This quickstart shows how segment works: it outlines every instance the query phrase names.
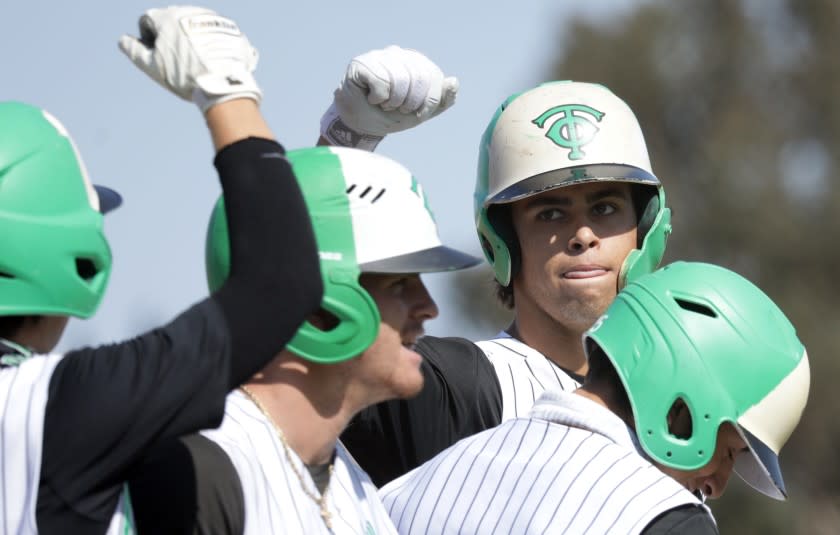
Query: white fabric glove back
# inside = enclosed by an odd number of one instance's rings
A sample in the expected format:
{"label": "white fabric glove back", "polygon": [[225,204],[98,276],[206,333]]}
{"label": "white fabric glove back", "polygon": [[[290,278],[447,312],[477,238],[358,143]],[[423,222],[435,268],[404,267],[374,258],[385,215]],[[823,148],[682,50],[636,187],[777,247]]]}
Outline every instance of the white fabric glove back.
{"label": "white fabric glove back", "polygon": [[193,6],[173,6],[160,9],[150,9],[139,20],[140,39],[124,34],[119,41],[119,47],[134,64],[153,79],[183,99],[193,101],[204,111],[216,104],[236,98],[250,98],[259,102],[261,98],[261,92],[253,75],[258,59],[258,54],[234,21],[220,16],[211,10]]}
{"label": "white fabric glove back", "polygon": [[334,95],[334,101],[321,120],[321,135],[332,144],[373,150],[385,135],[411,128],[439,114],[454,104],[458,88],[458,80],[454,77],[445,77],[440,68],[419,51],[390,46],[384,49],[371,51],[352,59]]}

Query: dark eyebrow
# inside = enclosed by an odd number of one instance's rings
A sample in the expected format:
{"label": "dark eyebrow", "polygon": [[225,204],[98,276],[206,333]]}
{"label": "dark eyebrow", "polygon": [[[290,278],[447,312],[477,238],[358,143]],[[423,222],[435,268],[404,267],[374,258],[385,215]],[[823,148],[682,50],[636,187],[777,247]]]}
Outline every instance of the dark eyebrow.
{"label": "dark eyebrow", "polygon": [[525,206],[525,209],[529,209],[544,206],[571,206],[571,201],[568,197],[556,195],[540,195],[528,200]]}
{"label": "dark eyebrow", "polygon": [[[556,194],[545,194],[539,195],[526,202],[525,209],[529,209],[544,206],[568,206],[572,205],[570,197],[558,193]],[[630,199],[630,195],[627,189],[616,187],[608,187],[606,188],[597,190],[585,196],[585,201],[589,204],[608,198]]]}
{"label": "dark eyebrow", "polygon": [[589,204],[605,198],[613,197],[623,199],[629,199],[629,193],[628,189],[613,187],[600,190],[592,193],[586,196],[586,200]]}

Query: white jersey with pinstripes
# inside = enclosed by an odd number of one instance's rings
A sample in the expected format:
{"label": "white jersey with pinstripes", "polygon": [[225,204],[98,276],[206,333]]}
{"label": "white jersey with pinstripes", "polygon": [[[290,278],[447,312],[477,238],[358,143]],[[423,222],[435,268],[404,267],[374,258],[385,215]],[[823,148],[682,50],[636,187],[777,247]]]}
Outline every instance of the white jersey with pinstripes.
{"label": "white jersey with pinstripes", "polygon": [[227,398],[224,421],[217,430],[202,431],[203,435],[217,443],[229,457],[240,479],[244,495],[245,523],[244,535],[263,535],[269,533],[298,534],[354,534],[373,535],[394,534],[395,530],[377,494],[376,488],[367,475],[356,463],[341,443],[337,441],[333,473],[328,487],[327,503],[331,518],[333,530],[328,531],[320,513],[320,507],[303,490],[302,483],[312,492],[316,492],[315,484],[302,460],[292,452],[292,461],[305,481],[300,481],[294,471],[272,424],[258,408],[242,392],[234,391]]}
{"label": "white jersey with pinstripes", "polygon": [[400,534],[510,534],[563,533],[579,535],[590,534],[638,534],[655,518],[668,510],[688,504],[700,504],[699,500],[673,479],[664,474],[641,455],[634,433],[615,415],[603,407],[580,396],[560,391],[547,391],[536,403],[529,418],[517,418],[461,441],[418,468],[383,487],[379,493]]}
{"label": "white jersey with pinstripes", "polygon": [[476,342],[493,365],[501,388],[502,402],[502,422],[514,418],[527,415],[538,397],[547,389],[559,389],[565,391],[573,391],[581,385],[543,354],[502,331],[492,339]]}
{"label": "white jersey with pinstripes", "polygon": [[[17,366],[0,369],[0,534],[5,535],[37,534],[36,512],[41,473],[44,420],[52,375],[63,354],[30,357]],[[130,507],[123,493],[106,535],[130,534],[134,533],[131,521]]]}
{"label": "white jersey with pinstripes", "polygon": [[0,506],[0,521],[3,535],[37,533],[36,520],[36,510],[41,469],[44,418],[51,375],[63,355],[51,355],[43,357],[30,358],[15,367],[3,368],[0,372],[0,417],[0,455]]}

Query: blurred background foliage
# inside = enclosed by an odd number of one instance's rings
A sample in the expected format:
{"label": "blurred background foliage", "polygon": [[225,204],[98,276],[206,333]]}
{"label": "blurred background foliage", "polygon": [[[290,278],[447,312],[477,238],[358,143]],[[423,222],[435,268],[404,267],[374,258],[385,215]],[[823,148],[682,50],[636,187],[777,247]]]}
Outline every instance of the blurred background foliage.
{"label": "blurred background foliage", "polygon": [[[790,499],[781,504],[750,490],[734,477],[723,500],[711,503],[722,533],[755,534],[787,533],[840,534],[840,469],[837,451],[840,446],[840,386],[840,315],[838,283],[832,278],[840,273],[840,187],[834,174],[840,164],[840,2],[829,0],[725,0],[702,2],[644,2],[627,15],[597,22],[587,19],[558,21],[559,34],[546,36],[545,46],[558,48],[558,58],[544,80],[569,79],[602,83],[626,100],[638,116],[647,141],[654,170],[663,182],[675,217],[665,262],[684,259],[717,263],[737,271],[764,289],[790,317],[808,350],[811,363],[812,382],[809,403],[801,422],[780,457]],[[485,267],[457,275],[456,291],[461,293],[462,316],[488,335],[506,324],[510,316],[494,303],[491,271]]]}

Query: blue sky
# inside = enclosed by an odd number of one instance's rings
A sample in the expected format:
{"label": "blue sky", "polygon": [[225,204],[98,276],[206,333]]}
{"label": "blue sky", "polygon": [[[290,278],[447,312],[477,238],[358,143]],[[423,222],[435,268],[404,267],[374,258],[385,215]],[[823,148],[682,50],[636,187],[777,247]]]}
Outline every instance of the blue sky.
{"label": "blue sky", "polygon": [[[94,319],[72,321],[59,349],[120,340],[162,323],[206,294],[203,266],[204,231],[211,207],[220,190],[212,162],[212,147],[198,108],[173,96],[145,77],[117,50],[117,38],[123,33],[137,34],[136,21],[146,8],[159,6],[133,0],[65,2],[31,0],[4,4],[0,46],[5,51],[0,99],[25,101],[48,109],[65,124],[78,145],[93,181],[119,190],[125,205],[107,217],[106,229],[115,259],[108,293]],[[543,81],[560,44],[565,20],[573,13],[612,19],[637,2],[630,0],[526,0],[516,3],[429,0],[415,3],[370,0],[365,2],[207,2],[202,4],[236,20],[261,53],[256,75],[264,93],[263,111],[281,142],[289,149],[312,145],[317,138],[319,121],[350,58],[371,49],[395,44],[420,50],[439,64],[447,75],[457,75],[462,85],[455,107],[430,122],[382,141],[377,151],[404,163],[427,188],[444,242],[480,255],[472,220],[472,193],[478,142],[485,125],[505,96]],[[447,275],[433,275],[425,279],[442,312],[439,318],[427,324],[428,332],[473,337],[494,334],[471,332],[447,309]]]}

